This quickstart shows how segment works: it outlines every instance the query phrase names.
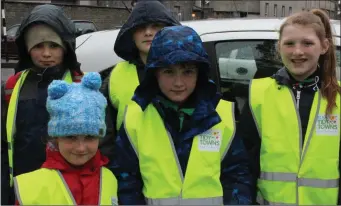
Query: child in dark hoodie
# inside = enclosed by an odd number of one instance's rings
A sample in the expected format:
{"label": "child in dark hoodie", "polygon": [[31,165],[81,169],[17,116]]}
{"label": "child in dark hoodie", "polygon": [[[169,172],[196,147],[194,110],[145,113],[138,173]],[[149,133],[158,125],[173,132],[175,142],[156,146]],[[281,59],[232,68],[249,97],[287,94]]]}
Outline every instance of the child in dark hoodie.
{"label": "child in dark hoodie", "polygon": [[103,72],[101,72],[102,76],[107,76],[103,82],[103,85],[101,90],[108,100],[107,117],[107,125],[108,127],[107,134],[100,146],[101,151],[106,153],[106,155],[111,156],[113,152],[113,143],[116,135],[116,131],[119,129],[123,121],[124,111],[125,106],[131,99],[137,86],[138,86],[144,77],[144,68],[152,40],[157,32],[164,27],[177,25],[181,25],[172,15],[163,4],[156,0],[150,1],[138,1],[128,19],[120,30],[115,42],[114,50],[117,55],[125,61],[119,63],[112,68],[107,69]]}
{"label": "child in dark hoodie", "polygon": [[106,99],[98,90],[101,85],[101,79],[99,73],[89,73],[84,76],[81,83],[68,84],[64,81],[56,80],[52,82],[48,89],[47,109],[50,115],[50,120],[48,124],[48,133],[51,138],[47,148],[47,158],[40,169],[14,177],[14,183],[17,200],[17,204],[26,205],[117,205],[117,181],[111,171],[104,167],[109,160],[98,151],[99,140],[104,136],[106,130],[105,119],[105,109],[107,105]]}
{"label": "child in dark hoodie", "polygon": [[113,161],[110,165],[118,179],[118,195],[120,204],[182,205],[211,205],[234,204],[251,204],[251,178],[248,165],[248,157],[241,140],[234,136],[235,124],[233,113],[233,103],[221,100],[215,85],[208,77],[210,67],[208,56],[203,47],[201,39],[193,29],[183,26],[165,27],[156,34],[150,49],[145,69],[146,77],[136,89],[133,99],[125,109],[124,122],[120,129],[116,142],[117,155],[113,157]]}
{"label": "child in dark hoodie", "polygon": [[2,204],[14,204],[14,201],[12,189],[14,176],[33,171],[39,168],[45,160],[45,139],[47,132],[48,113],[46,110],[47,86],[54,80],[59,79],[63,79],[69,82],[79,82],[83,74],[80,69],[75,52],[75,26],[72,21],[68,18],[62,9],[53,5],[40,5],[35,7],[27,17],[22,21],[17,33],[16,40],[16,44],[18,48],[19,60],[15,70],[15,74],[8,78],[2,92],[2,101],[4,101],[5,108],[2,112],[2,122],[6,122],[6,134],[2,134],[2,141],[7,143],[1,145],[2,153],[2,176],[1,180],[2,186]]}

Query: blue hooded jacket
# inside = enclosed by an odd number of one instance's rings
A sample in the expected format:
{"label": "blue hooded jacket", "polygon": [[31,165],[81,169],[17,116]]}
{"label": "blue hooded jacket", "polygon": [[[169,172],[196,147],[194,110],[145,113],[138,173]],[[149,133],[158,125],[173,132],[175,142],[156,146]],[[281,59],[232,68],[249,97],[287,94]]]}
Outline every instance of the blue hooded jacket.
{"label": "blue hooded jacket", "polygon": [[[146,66],[146,76],[136,90],[133,99],[143,110],[150,104],[155,105],[174,141],[174,146],[184,175],[185,174],[193,140],[195,136],[208,130],[221,121],[221,119],[215,109],[220,99],[216,86],[208,77],[210,66],[207,54],[203,47],[201,39],[198,35],[192,28],[184,26],[173,26],[164,28],[156,34],[152,43],[149,53]],[[190,126],[186,129],[180,132],[174,128],[171,123],[166,120],[167,113],[160,105],[163,99],[155,77],[155,72],[157,68],[166,67],[177,63],[193,62],[198,66],[199,72],[196,89],[191,96],[191,105],[195,109],[190,118]],[[142,192],[143,184],[139,167],[139,160],[128,139],[123,123],[116,139],[115,150],[115,155],[109,165],[110,168],[118,179],[118,192],[119,204],[130,205],[146,204],[144,196]],[[230,148],[227,154],[221,163],[221,183],[223,187],[223,194],[224,204],[251,204],[251,191],[252,185],[248,156],[240,138],[234,137]],[[178,113],[172,112],[173,116]]]}

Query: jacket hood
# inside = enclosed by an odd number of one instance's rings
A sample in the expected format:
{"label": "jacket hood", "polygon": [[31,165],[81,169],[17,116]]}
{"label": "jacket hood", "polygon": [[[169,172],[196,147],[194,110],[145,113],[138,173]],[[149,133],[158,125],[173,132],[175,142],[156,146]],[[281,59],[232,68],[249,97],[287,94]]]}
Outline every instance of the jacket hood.
{"label": "jacket hood", "polygon": [[18,49],[19,57],[19,61],[15,69],[16,73],[34,66],[27,50],[25,39],[25,33],[30,26],[34,24],[45,24],[53,29],[61,38],[63,42],[66,47],[66,54],[64,60],[64,64],[68,69],[80,72],[80,65],[77,61],[76,53],[75,52],[76,38],[75,34],[76,30],[74,23],[67,17],[62,8],[52,5],[47,4],[43,5],[36,6],[26,18],[22,21],[20,26],[17,32],[15,41]]}
{"label": "jacket hood", "polygon": [[159,68],[162,68],[181,63],[191,62],[196,64],[199,70],[196,88],[194,92],[196,96],[197,102],[203,100],[211,100],[216,99],[217,92],[217,88],[213,81],[209,80],[209,73],[211,66],[208,59],[208,55],[205,50],[199,35],[191,28],[186,26],[173,26],[169,27],[165,27],[156,34],[152,42],[149,52],[145,68],[145,77],[135,91],[135,99],[140,100],[140,106],[148,104],[160,91],[155,75],[155,71]]}
{"label": "jacket hood", "polygon": [[276,80],[277,84],[278,84],[281,86],[288,86],[290,89],[293,85],[300,84],[303,86],[307,86],[308,84],[308,87],[314,86],[316,84],[320,89],[321,87],[321,83],[320,78],[321,80],[322,76],[321,68],[319,68],[312,74],[303,81],[298,81],[293,78],[285,67],[284,67],[280,69],[271,77]]}
{"label": "jacket hood", "polygon": [[167,26],[171,26],[180,25],[180,22],[176,20],[164,5],[158,1],[139,1],[133,9],[131,14],[125,24],[121,28],[116,40],[114,48],[115,53],[120,57],[125,60],[130,61],[138,58],[138,50],[133,39],[133,32],[135,28],[144,24],[150,23],[159,22],[166,24]]}
{"label": "jacket hood", "polygon": [[[53,169],[64,171],[75,171],[76,169],[69,164],[61,154],[57,148],[53,143],[49,142],[48,143],[46,147],[46,159],[42,166],[42,168]],[[101,167],[107,165],[109,161],[109,159],[101,154],[99,150],[98,150],[93,158],[91,159],[87,162],[80,168],[79,169],[84,172],[91,172],[95,171],[93,169],[99,170],[100,168]]]}

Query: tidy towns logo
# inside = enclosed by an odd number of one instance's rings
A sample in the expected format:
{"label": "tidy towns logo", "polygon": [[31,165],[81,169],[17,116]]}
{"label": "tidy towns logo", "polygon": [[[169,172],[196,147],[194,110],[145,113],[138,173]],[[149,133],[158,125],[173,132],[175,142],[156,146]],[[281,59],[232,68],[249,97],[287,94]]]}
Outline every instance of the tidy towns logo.
{"label": "tidy towns logo", "polygon": [[327,117],[323,114],[324,115],[318,115],[316,125],[316,133],[322,135],[336,135],[340,133],[338,131],[340,126],[339,120],[339,116],[337,115],[331,115]]}
{"label": "tidy towns logo", "polygon": [[202,151],[219,151],[220,149],[222,139],[221,135],[221,131],[216,129],[215,130],[211,129],[213,130],[209,130],[199,135],[198,136],[198,141],[199,150]]}

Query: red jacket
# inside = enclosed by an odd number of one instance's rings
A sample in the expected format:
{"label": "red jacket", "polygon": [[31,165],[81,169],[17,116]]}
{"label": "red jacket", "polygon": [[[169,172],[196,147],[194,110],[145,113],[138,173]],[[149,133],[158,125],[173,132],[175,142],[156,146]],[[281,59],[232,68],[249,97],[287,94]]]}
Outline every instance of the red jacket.
{"label": "red jacket", "polygon": [[[54,151],[47,146],[46,153],[47,157],[41,168],[56,169],[60,171],[69,187],[77,205],[98,205],[100,187],[100,168],[105,165],[109,162],[108,158],[102,155],[98,149],[97,154],[80,169],[76,169],[70,166],[58,151]],[[16,201],[16,205],[19,205],[18,201]]]}

